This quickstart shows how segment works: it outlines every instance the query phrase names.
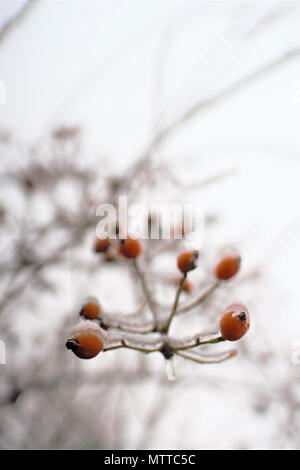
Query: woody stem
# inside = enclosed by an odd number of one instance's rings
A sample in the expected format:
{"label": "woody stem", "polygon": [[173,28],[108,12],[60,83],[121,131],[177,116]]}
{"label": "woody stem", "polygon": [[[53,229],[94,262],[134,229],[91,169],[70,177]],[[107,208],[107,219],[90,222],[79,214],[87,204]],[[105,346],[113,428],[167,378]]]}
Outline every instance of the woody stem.
{"label": "woody stem", "polygon": [[184,283],[186,279],[187,274],[185,272],[182,277],[178,286],[174,302],[171,313],[166,324],[162,330],[163,334],[167,334],[171,325],[173,319],[176,313],[180,296]]}

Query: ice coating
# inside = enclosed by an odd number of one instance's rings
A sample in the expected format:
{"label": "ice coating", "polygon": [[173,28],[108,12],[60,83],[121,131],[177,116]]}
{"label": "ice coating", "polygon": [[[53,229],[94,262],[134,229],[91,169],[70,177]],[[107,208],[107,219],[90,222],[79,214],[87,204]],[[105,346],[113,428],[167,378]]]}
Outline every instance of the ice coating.
{"label": "ice coating", "polygon": [[98,336],[103,342],[105,344],[109,339],[109,334],[102,328],[96,323],[88,320],[84,321],[82,321],[73,327],[68,337],[68,339],[75,339],[79,334],[88,333],[94,334]]}

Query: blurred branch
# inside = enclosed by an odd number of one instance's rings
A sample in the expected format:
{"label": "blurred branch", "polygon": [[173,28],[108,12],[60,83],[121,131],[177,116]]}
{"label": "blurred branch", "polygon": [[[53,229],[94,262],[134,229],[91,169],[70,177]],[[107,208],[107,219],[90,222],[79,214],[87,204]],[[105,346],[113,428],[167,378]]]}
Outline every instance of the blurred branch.
{"label": "blurred branch", "polygon": [[154,319],[155,321],[157,316],[156,310],[156,307],[154,302],[152,298],[152,295],[149,288],[144,274],[141,270],[137,261],[135,259],[133,262],[133,266],[137,275],[137,276],[140,280],[144,294],[150,309]]}
{"label": "blurred branch", "polygon": [[244,88],[254,83],[261,78],[300,56],[300,48],[296,48],[285,53],[276,59],[265,65],[260,67],[246,75],[212,96],[200,101],[187,110],[172,123],[167,127],[156,135],[142,155],[143,159],[147,160],[168,138],[200,113],[210,109],[214,106],[217,105],[229,97],[232,96],[240,91]]}
{"label": "blurred branch", "polygon": [[34,4],[38,2],[38,0],[28,0],[26,1],[25,1],[22,7],[10,18],[8,20],[2,27],[0,30],[0,44],[5,40],[7,36],[10,32],[12,30],[25,18],[34,5]]}
{"label": "blurred branch", "polygon": [[220,284],[220,280],[214,280],[214,282],[199,295],[195,300],[188,304],[183,306],[178,309],[177,314],[182,313],[184,313],[191,310],[201,304]]}
{"label": "blurred branch", "polygon": [[162,328],[163,333],[167,334],[171,325],[173,318],[176,313],[180,296],[181,293],[183,288],[184,283],[186,280],[187,275],[188,274],[184,273],[181,279],[177,288],[177,290],[174,302],[171,313],[167,321],[166,325]]}
{"label": "blurred branch", "polygon": [[226,353],[224,353],[217,358],[218,357],[204,357],[199,355],[195,353],[184,353],[180,352],[180,351],[176,352],[177,355],[190,360],[197,363],[204,364],[217,364],[225,361],[235,356],[236,355],[236,351],[235,350],[231,350]]}

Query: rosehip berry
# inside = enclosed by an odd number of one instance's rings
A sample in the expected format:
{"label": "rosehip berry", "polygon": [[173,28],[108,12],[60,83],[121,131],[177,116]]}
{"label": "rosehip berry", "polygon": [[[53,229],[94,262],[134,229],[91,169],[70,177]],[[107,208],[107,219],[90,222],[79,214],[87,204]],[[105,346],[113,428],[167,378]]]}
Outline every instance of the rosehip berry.
{"label": "rosehip berry", "polygon": [[226,340],[231,341],[236,341],[243,337],[248,331],[250,326],[250,322],[249,313],[247,307],[242,304],[232,304],[226,308],[220,320],[220,330],[222,335]]}
{"label": "rosehip berry", "polygon": [[100,305],[97,299],[93,297],[89,297],[84,303],[80,311],[80,316],[82,316],[86,319],[91,320],[93,320],[99,317],[100,309]]}
{"label": "rosehip berry", "polygon": [[184,274],[196,268],[197,266],[196,262],[200,253],[196,250],[186,250],[179,254],[177,258],[177,265],[179,270]]}
{"label": "rosehip berry", "polygon": [[97,237],[94,243],[94,252],[99,253],[104,253],[109,249],[110,245],[110,241],[108,237],[102,239],[98,238]]}
{"label": "rosehip berry", "polygon": [[119,253],[124,257],[130,259],[134,259],[141,255],[142,251],[142,246],[141,242],[137,239],[134,239],[129,237],[121,241],[120,239],[120,242],[118,248]]}
{"label": "rosehip berry", "polygon": [[217,264],[215,268],[214,273],[217,278],[221,280],[227,280],[231,278],[235,275],[236,275],[240,268],[241,263],[241,259],[240,256],[234,255],[227,255],[222,258]]}
{"label": "rosehip berry", "polygon": [[89,359],[93,358],[99,354],[104,348],[105,334],[106,333],[101,327],[94,323],[89,321],[86,321],[76,326],[71,332],[66,342],[66,348],[71,350],[78,357],[84,359]]}

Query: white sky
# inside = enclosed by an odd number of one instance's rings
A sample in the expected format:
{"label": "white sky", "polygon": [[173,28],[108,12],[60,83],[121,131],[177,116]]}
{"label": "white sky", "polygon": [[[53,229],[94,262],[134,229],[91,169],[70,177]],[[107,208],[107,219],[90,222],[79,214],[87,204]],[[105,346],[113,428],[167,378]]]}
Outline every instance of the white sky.
{"label": "white sky", "polygon": [[[116,156],[133,156],[150,138],[154,113],[167,109],[166,118],[172,118],[194,100],[217,87],[225,85],[242,74],[277,56],[282,52],[297,45],[299,33],[297,15],[284,15],[271,27],[267,24],[254,38],[232,41],[238,34],[238,29],[250,27],[263,12],[272,6],[271,2],[251,2],[236,23],[236,30],[230,31],[229,41],[222,40],[211,50],[213,44],[228,25],[228,20],[241,2],[185,2],[169,0],[163,2],[119,1],[59,1],[41,0],[28,16],[23,25],[12,32],[0,49],[0,74],[7,86],[7,104],[0,107],[0,124],[15,130],[20,137],[27,139],[37,138],[53,124],[62,121],[83,123],[92,151],[109,152]],[[201,126],[196,124],[195,138],[191,141],[193,148],[209,141],[226,146],[233,141],[244,140],[289,147],[292,153],[298,151],[298,121],[300,113],[300,103],[295,103],[293,87],[300,84],[299,59],[273,74],[271,81],[266,77],[220,105],[217,112],[209,112],[201,118]],[[6,11],[19,2],[1,0],[0,9]],[[163,64],[162,71],[157,72],[159,56]],[[208,54],[207,62],[200,60]],[[212,63],[208,70],[202,67]],[[153,106],[153,97],[159,97]]]}
{"label": "white sky", "polygon": [[[158,116],[158,126],[164,127],[192,103],[221,89],[246,73],[275,58],[285,51],[300,45],[299,30],[299,4],[263,2],[186,2],[169,0],[149,2],[133,0],[127,1],[63,1],[41,0],[32,10],[20,27],[12,31],[0,48],[0,77],[7,85],[7,104],[0,106],[0,126],[12,130],[19,139],[31,142],[45,135],[52,127],[62,123],[81,124],[85,134],[85,159],[92,162],[104,154],[116,171],[123,168],[142,151],[150,139]],[[279,228],[298,216],[298,181],[300,101],[295,92],[300,86],[300,59],[296,59],[239,92],[193,120],[169,141],[160,157],[179,167],[186,161],[185,170],[192,179],[194,173],[193,166],[200,156],[206,159],[205,171],[209,174],[224,166],[239,165],[245,177],[243,183],[243,204],[248,193],[249,212],[256,199],[261,211],[261,218],[269,221],[262,243],[274,234],[274,220]],[[264,15],[276,11],[278,16],[260,26],[259,22]],[[14,2],[1,1],[0,8],[6,11]],[[258,192],[255,196],[250,193],[254,183]],[[256,209],[252,218],[258,218]],[[281,192],[275,190],[280,183]],[[266,195],[265,180],[269,189]],[[287,172],[284,182],[281,177]]]}

